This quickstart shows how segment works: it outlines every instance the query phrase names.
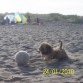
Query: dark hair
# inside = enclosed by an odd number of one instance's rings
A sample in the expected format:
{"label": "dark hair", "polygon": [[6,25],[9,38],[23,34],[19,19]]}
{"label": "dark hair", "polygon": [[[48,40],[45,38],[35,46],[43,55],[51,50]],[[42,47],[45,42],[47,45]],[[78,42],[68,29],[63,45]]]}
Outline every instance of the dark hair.
{"label": "dark hair", "polygon": [[51,46],[47,44],[44,44],[40,46],[39,50],[40,50],[42,54],[48,54],[52,52],[53,50]]}

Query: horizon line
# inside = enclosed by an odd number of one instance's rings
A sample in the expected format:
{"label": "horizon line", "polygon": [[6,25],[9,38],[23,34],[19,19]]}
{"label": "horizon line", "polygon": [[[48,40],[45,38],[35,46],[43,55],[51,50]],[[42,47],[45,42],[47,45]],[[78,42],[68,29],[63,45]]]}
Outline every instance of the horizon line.
{"label": "horizon line", "polygon": [[83,15],[73,14],[68,14],[56,13],[53,12],[49,13],[37,13],[25,12],[3,12],[5,13],[0,12],[0,14],[4,14],[15,13],[28,14],[26,13],[31,14],[39,14],[37,15],[43,14],[41,15],[45,14],[43,15],[53,14],[55,14],[66,15],[64,16],[68,15],[72,15],[79,16],[83,16]]}

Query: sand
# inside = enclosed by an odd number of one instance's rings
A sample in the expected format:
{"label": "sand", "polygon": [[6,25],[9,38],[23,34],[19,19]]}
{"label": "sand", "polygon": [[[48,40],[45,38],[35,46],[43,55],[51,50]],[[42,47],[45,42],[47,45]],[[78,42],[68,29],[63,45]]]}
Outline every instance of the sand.
{"label": "sand", "polygon": [[[83,82],[83,45],[83,24],[78,24],[64,23],[60,23],[55,22],[51,23],[47,23],[43,25],[6,25],[0,25],[0,83],[65,83],[78,83]],[[58,42],[58,40],[62,40],[63,42],[63,46],[67,53],[70,58],[70,60],[63,61],[59,62],[52,61],[48,62],[42,60],[39,53],[37,51],[42,41],[44,41],[46,40],[54,46],[56,46]],[[17,65],[15,61],[14,54],[21,50],[23,50],[28,52],[30,56],[30,60],[27,66],[17,66]],[[47,69],[45,68],[53,70],[54,69],[73,69],[75,73],[73,75],[69,74],[51,74],[51,73],[46,75],[44,74],[43,69]]]}

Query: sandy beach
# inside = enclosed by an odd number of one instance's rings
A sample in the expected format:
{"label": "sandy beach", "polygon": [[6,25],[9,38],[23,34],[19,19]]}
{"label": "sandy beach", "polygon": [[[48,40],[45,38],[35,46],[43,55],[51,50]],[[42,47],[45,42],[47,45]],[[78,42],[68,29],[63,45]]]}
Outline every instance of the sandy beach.
{"label": "sandy beach", "polygon": [[[0,83],[65,83],[78,83],[83,82],[83,45],[83,24],[62,23],[55,22],[51,23],[50,23],[49,22],[43,25],[6,25],[0,25]],[[63,47],[66,51],[68,55],[70,58],[70,60],[58,62],[59,63],[51,62],[46,62],[41,59],[40,55],[37,51],[41,43],[41,42],[45,41],[46,40],[51,44],[54,46],[56,46],[58,42],[58,40],[62,40],[63,42]],[[28,52],[30,56],[30,60],[27,66],[17,66],[14,55],[21,50],[23,50]],[[46,75],[42,73],[44,73],[43,69],[72,69],[74,70],[74,74],[73,75],[71,74],[51,74],[51,73]]]}

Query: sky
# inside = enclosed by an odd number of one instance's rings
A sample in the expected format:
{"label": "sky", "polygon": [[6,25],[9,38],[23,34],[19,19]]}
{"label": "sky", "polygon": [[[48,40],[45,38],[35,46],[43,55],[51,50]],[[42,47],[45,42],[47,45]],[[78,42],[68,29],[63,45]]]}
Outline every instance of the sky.
{"label": "sky", "polygon": [[0,0],[0,13],[10,12],[8,13],[12,12],[16,12],[27,13],[25,12],[34,13],[43,14],[54,13],[58,13],[66,15],[78,15],[83,16],[83,0]]}

